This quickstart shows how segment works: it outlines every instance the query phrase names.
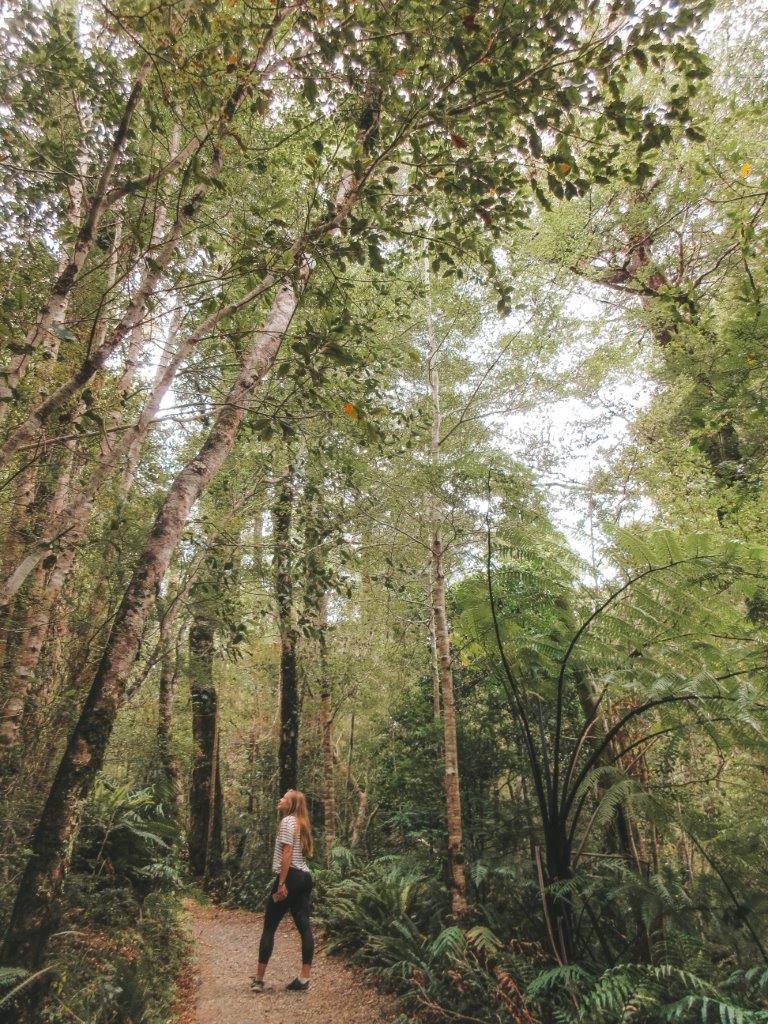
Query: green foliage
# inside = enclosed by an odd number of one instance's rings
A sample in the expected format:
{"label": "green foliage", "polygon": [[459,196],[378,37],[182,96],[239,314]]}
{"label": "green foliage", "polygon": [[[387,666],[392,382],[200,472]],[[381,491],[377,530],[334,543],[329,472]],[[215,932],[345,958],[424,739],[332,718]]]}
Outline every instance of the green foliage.
{"label": "green foliage", "polygon": [[178,1000],[178,979],[189,958],[190,949],[177,899],[162,893],[149,896],[144,902],[139,915],[137,905],[123,907],[110,924],[104,923],[102,912],[97,910],[96,903],[104,894],[99,893],[79,909],[76,935],[59,939],[56,946],[55,973],[51,998],[47,1001],[40,1020],[46,1024],[66,1024],[73,1019],[86,1020],[92,1024],[168,1024]]}
{"label": "green foliage", "polygon": [[87,869],[87,878],[104,881],[107,886],[128,884],[139,897],[151,891],[177,888],[181,880],[176,859],[180,835],[178,824],[167,817],[165,804],[155,789],[136,790],[126,785],[117,785],[105,779],[99,779],[87,805],[74,863],[75,870]]}
{"label": "green foliage", "polygon": [[383,984],[401,994],[403,1008],[439,1018],[442,1007],[451,1013],[481,1013],[490,1024],[510,1024],[514,1021],[531,1022],[521,990],[521,973],[527,971],[524,963],[488,926],[478,925],[466,929],[440,924],[446,910],[445,897],[435,879],[413,871],[405,857],[387,857],[359,865],[344,858],[347,874],[340,879],[334,870],[322,877],[317,907],[327,935],[327,947],[331,953],[343,953],[374,972]]}
{"label": "green foliage", "polygon": [[49,966],[52,987],[41,1012],[41,1024],[66,1024],[73,1019],[98,1024],[167,1024],[176,1005],[178,980],[190,954],[178,894],[182,879],[178,855],[178,828],[166,818],[163,802],[153,789],[135,789],[100,779],[85,809],[85,819],[65,893],[64,915]]}
{"label": "green foliage", "polygon": [[708,983],[690,972],[671,965],[622,964],[596,977],[576,965],[565,965],[542,972],[528,985],[527,994],[544,1005],[559,1006],[558,1019],[575,1023],[618,1024],[633,1021],[657,1024],[668,1020],[693,1024],[760,1024],[768,1019],[768,1011],[757,1006],[735,1005]]}

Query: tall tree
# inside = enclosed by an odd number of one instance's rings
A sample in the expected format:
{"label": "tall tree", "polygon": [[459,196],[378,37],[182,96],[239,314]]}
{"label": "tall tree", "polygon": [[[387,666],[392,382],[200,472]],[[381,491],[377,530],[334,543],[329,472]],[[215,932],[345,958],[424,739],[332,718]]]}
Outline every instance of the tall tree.
{"label": "tall tree", "polygon": [[442,519],[440,453],[442,426],[440,402],[440,383],[438,363],[438,346],[433,315],[429,269],[427,265],[425,276],[427,299],[427,371],[431,408],[430,459],[434,476],[434,490],[429,499],[430,532],[429,541],[431,564],[431,621],[440,693],[439,712],[442,720],[444,748],[444,781],[446,808],[448,858],[452,912],[457,919],[465,916],[469,909],[467,904],[456,719],[449,620],[446,605],[446,569]]}
{"label": "tall tree", "polygon": [[294,587],[293,522],[295,495],[295,466],[290,462],[282,473],[276,487],[272,510],[274,582],[280,652],[279,667],[279,736],[278,757],[279,787],[281,793],[298,786],[298,747],[300,722],[297,647],[296,610],[294,606]]}
{"label": "tall tree", "polygon": [[220,772],[220,712],[218,695],[213,677],[214,657],[214,629],[209,610],[202,601],[194,612],[189,631],[189,654],[188,665],[191,699],[193,748],[189,800],[189,861],[192,874],[210,886],[220,873],[222,864],[222,836],[223,802]]}

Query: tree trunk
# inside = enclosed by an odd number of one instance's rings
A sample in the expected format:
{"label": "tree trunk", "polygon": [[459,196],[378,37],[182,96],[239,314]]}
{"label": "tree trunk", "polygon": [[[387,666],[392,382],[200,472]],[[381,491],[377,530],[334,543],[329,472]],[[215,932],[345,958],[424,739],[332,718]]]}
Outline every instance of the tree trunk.
{"label": "tree trunk", "polygon": [[[30,463],[17,476],[14,495],[13,512],[3,538],[2,567],[4,580],[22,557],[25,547],[29,541],[33,515],[37,479],[36,464]],[[15,604],[9,602],[0,612],[0,670],[5,670],[6,655],[13,655],[17,633],[17,610]]]}
{"label": "tree trunk", "polygon": [[[7,652],[0,730],[0,792],[7,791],[8,773],[15,773],[16,764],[14,759],[32,685],[49,631],[50,624],[59,596],[74,563],[75,552],[84,535],[86,523],[74,524],[69,540],[71,545],[49,570],[39,563],[23,600],[10,606],[17,609],[14,616],[15,640],[14,649]],[[68,442],[65,446],[54,487],[47,502],[38,497],[35,526],[39,528],[40,519],[47,515],[56,516],[60,511],[69,488],[74,464],[74,442]],[[79,418],[81,410],[77,410],[75,418]],[[27,524],[27,533],[32,525]]]}
{"label": "tree trunk", "polygon": [[330,854],[337,841],[336,828],[336,811],[334,765],[332,742],[332,705],[328,675],[324,670],[322,679],[321,702],[321,734],[323,765],[323,792],[324,826],[326,853],[326,859],[330,862]]}
{"label": "tree trunk", "polygon": [[446,806],[449,872],[451,883],[451,904],[454,917],[459,918],[467,914],[466,886],[457,743],[457,736],[450,643],[446,610],[444,563],[444,551],[440,531],[434,530],[431,541],[433,584],[432,599],[435,622],[435,643],[438,659],[444,742],[444,782]]}
{"label": "tree trunk", "polygon": [[[464,852],[453,678],[448,619],[446,610],[444,546],[441,531],[442,511],[439,493],[431,501],[431,534],[430,539],[432,586],[432,618],[442,714],[444,745],[444,786],[446,806],[448,858],[452,913],[458,920],[467,914],[466,883],[464,864]],[[437,351],[430,299],[427,314],[428,353],[428,374],[432,408],[431,461],[436,471],[439,465],[441,425],[439,377],[436,361]],[[428,265],[424,271],[429,290]],[[434,485],[439,492],[439,480],[435,479]]]}
{"label": "tree trunk", "polygon": [[327,664],[326,635],[328,594],[324,592],[318,596],[316,623],[318,633],[317,642],[317,657],[321,708],[320,709],[321,742],[323,769],[323,812],[326,860],[329,864],[331,852],[337,841],[336,830],[336,806],[334,764],[332,740],[332,706],[331,683]]}
{"label": "tree trunk", "polygon": [[76,187],[70,194],[68,218],[79,229],[72,252],[60,261],[57,277],[49,297],[26,336],[25,341],[26,359],[12,363],[0,389],[0,423],[5,416],[15,396],[16,390],[29,365],[28,355],[41,346],[48,361],[54,361],[60,340],[56,330],[63,325],[72,291],[82,268],[95,242],[101,217],[107,207],[107,193],[112,176],[128,141],[130,125],[136,110],[148,75],[154,63],[148,57],[143,63],[132,86],[117,129],[82,226],[78,225],[82,214],[84,158],[79,156],[77,162]]}
{"label": "tree trunk", "polygon": [[189,631],[189,668],[192,711],[192,728],[193,738],[192,771],[189,798],[190,821],[189,830],[189,863],[192,875],[208,884],[220,874],[222,859],[222,804],[218,758],[218,698],[213,679],[214,635],[212,626],[205,614],[197,610]]}
{"label": "tree trunk", "polygon": [[176,819],[180,819],[183,803],[183,794],[179,764],[173,749],[173,703],[178,673],[178,649],[172,649],[169,637],[164,635],[159,685],[157,738],[159,758],[164,771],[171,800],[171,806]]}
{"label": "tree trunk", "polygon": [[278,484],[273,509],[274,582],[280,647],[279,738],[278,760],[280,793],[297,786],[298,763],[299,700],[296,655],[297,634],[294,621],[292,547],[292,524],[294,493],[294,466],[288,465]]}
{"label": "tree trunk", "polygon": [[258,285],[243,297],[211,314],[179,344],[175,345],[177,322],[175,317],[170,329],[165,351],[149,394],[137,421],[120,435],[120,441],[101,453],[100,461],[93,468],[86,484],[77,490],[61,513],[48,524],[43,536],[39,538],[0,585],[0,607],[12,599],[36,564],[58,545],[60,549],[68,543],[69,533],[82,516],[89,514],[95,497],[109,478],[125,452],[127,453],[123,482],[124,491],[130,486],[143,442],[180,365],[192,350],[199,339],[211,331],[219,322],[258,298],[275,283],[274,277],[268,274]]}
{"label": "tree trunk", "polygon": [[440,697],[441,685],[439,663],[436,641],[434,610],[432,606],[431,594],[429,603],[430,607],[430,618],[429,633],[431,664],[433,707],[434,717],[436,722],[440,721],[441,714]]}

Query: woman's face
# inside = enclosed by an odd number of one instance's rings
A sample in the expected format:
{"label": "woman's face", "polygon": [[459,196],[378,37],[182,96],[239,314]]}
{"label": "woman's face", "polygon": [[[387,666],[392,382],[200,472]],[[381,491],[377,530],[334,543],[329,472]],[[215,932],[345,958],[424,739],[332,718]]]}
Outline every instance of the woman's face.
{"label": "woman's face", "polygon": [[288,808],[290,804],[290,789],[278,800],[277,808],[280,813],[284,813]]}

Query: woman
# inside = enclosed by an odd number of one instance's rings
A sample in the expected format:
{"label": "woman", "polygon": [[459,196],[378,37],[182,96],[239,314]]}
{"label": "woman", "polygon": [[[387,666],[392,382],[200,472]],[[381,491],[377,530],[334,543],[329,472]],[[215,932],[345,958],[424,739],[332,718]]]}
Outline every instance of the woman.
{"label": "woman", "polygon": [[276,838],[272,866],[275,878],[265,909],[263,930],[260,942],[257,972],[251,983],[254,992],[263,992],[265,971],[273,950],[275,932],[286,911],[290,911],[301,938],[302,966],[299,975],[285,987],[292,991],[304,991],[308,990],[314,943],[310,920],[310,898],[313,880],[305,859],[314,852],[305,795],[297,790],[288,790],[278,802],[278,811],[283,815]]}

